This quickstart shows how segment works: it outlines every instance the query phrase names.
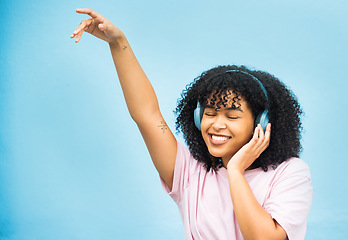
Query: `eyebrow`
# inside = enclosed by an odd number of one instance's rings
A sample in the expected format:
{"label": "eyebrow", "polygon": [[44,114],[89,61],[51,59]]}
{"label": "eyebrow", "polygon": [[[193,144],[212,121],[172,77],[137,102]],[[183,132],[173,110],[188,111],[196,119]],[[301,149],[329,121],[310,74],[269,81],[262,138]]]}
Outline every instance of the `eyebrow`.
{"label": "eyebrow", "polygon": [[[228,107],[230,108],[225,108],[225,110],[234,110],[239,111],[243,113],[243,110],[239,107],[235,108],[237,107]],[[215,110],[216,109],[215,106],[210,105],[206,105],[205,108],[214,109]]]}

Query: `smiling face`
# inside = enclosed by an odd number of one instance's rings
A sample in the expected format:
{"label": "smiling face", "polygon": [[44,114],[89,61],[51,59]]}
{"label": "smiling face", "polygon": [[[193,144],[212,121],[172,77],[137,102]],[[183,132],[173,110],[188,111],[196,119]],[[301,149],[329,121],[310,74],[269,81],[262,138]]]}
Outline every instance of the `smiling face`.
{"label": "smiling face", "polygon": [[246,101],[241,97],[237,97],[234,93],[230,92],[224,97],[227,101],[226,106],[218,104],[212,104],[212,97],[209,98],[207,102],[207,106],[205,107],[203,117],[201,123],[201,133],[210,154],[215,157],[222,157],[223,164],[226,168],[228,162],[237,151],[247,143],[251,139],[254,129],[254,118],[250,109]]}

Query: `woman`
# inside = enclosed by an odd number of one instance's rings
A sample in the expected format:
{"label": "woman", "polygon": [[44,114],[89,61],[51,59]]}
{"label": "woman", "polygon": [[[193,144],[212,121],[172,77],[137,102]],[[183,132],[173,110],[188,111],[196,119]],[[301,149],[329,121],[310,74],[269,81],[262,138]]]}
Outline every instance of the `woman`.
{"label": "woman", "polygon": [[159,173],[164,188],[178,205],[184,223],[185,239],[304,239],[306,228],[306,221],[312,200],[312,187],[308,165],[297,157],[301,149],[300,140],[301,134],[300,107],[294,95],[278,79],[267,73],[259,71],[252,71],[242,66],[220,66],[205,72],[192,83],[184,92],[176,110],[178,117],[176,123],[177,129],[181,130],[188,145],[188,149],[176,139],[163,119],[155,93],[149,81],[135,57],[127,40],[122,31],[101,15],[90,9],[76,9],[77,13],[88,14],[91,18],[83,21],[75,30],[71,36],[76,42],[80,41],[83,32],[87,32],[109,43],[111,52],[130,115],[137,124],[156,168]]}

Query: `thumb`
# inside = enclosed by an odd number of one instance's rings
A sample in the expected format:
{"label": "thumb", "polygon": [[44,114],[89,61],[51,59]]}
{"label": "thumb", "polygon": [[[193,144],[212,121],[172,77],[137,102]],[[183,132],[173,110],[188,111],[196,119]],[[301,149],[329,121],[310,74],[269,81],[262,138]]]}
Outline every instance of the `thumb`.
{"label": "thumb", "polygon": [[98,27],[101,31],[105,31],[106,30],[106,26],[103,24],[99,24]]}

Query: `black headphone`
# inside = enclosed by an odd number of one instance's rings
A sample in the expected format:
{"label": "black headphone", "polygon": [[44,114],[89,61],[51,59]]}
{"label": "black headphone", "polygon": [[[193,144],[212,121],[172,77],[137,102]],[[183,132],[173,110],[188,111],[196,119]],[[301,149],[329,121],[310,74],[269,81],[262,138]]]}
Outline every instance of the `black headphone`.
{"label": "black headphone", "polygon": [[[269,117],[268,113],[269,101],[267,92],[265,88],[259,79],[247,72],[238,70],[228,70],[224,73],[227,73],[236,72],[245,74],[251,77],[258,83],[264,94],[266,98],[267,102],[266,109],[259,114],[258,115],[255,120],[255,128],[259,123],[265,132],[266,130],[267,125],[269,122]],[[204,109],[203,109],[198,100],[196,109],[194,111],[194,122],[196,127],[200,130],[201,130],[201,122],[203,115]]]}

